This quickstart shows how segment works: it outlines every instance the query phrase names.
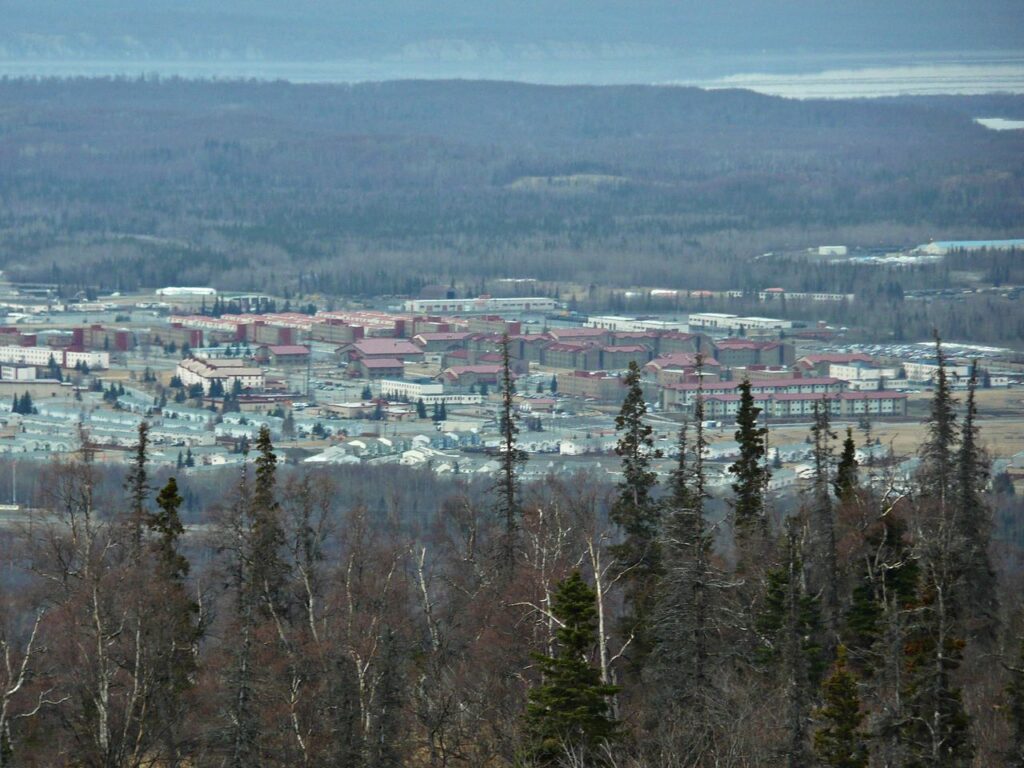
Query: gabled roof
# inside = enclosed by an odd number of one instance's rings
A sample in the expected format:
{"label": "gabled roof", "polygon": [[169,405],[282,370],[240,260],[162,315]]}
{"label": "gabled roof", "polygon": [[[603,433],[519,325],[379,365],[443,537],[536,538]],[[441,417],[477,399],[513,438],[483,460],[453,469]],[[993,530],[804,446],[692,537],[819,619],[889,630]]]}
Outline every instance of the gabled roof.
{"label": "gabled roof", "polygon": [[[686,352],[680,352],[660,356],[649,362],[646,367],[653,369],[682,368],[689,368],[696,367],[698,354]],[[701,362],[704,367],[720,367],[720,363],[715,359],[711,357],[704,356]]]}
{"label": "gabled roof", "polygon": [[607,371],[592,371],[574,370],[569,375],[578,378],[603,379],[615,379],[621,381],[621,377]]}
{"label": "gabled roof", "polygon": [[832,377],[795,377],[791,378],[765,379],[749,381],[753,389],[761,388],[799,386],[807,386],[834,385],[844,383],[843,380]]}
{"label": "gabled roof", "polygon": [[774,348],[779,346],[779,342],[762,342],[754,341],[742,338],[730,338],[719,340],[715,342],[715,347],[719,349],[760,349],[764,350]]}
{"label": "gabled roof", "polygon": [[[752,390],[779,388],[794,386],[828,386],[845,383],[843,380],[831,377],[806,377],[802,378],[750,380]],[[665,388],[682,391],[695,391],[702,386],[704,390],[708,391],[728,389],[735,389],[740,385],[741,381],[726,381],[700,384],[693,382],[678,383],[665,385]]]}
{"label": "gabled roof", "polygon": [[839,394],[840,398],[846,400],[869,399],[886,399],[903,400],[907,399],[907,394],[889,391],[858,391],[856,392],[844,392]]}
{"label": "gabled roof", "polygon": [[546,351],[565,352],[571,352],[586,351],[594,348],[593,345],[587,344],[560,342],[553,342],[545,347]]}
{"label": "gabled roof", "polygon": [[469,332],[426,332],[417,334],[413,338],[413,342],[421,341],[426,344],[433,341],[440,342],[448,341],[453,342],[462,341],[470,338],[472,334]]}
{"label": "gabled roof", "polygon": [[578,327],[576,328],[560,328],[550,329],[548,333],[552,339],[564,338],[567,339],[590,337],[599,337],[607,335],[609,331],[605,329],[585,327]]}
{"label": "gabled roof", "polygon": [[311,352],[308,348],[302,345],[269,345],[265,348],[271,353],[277,355],[307,355]]}
{"label": "gabled roof", "polygon": [[475,365],[468,365],[452,366],[444,370],[444,373],[451,373],[457,376],[468,373],[481,374],[496,374],[502,372],[503,366],[495,364],[477,364]]}
{"label": "gabled roof", "polygon": [[344,348],[352,349],[360,355],[380,356],[385,355],[397,356],[410,355],[422,355],[422,349],[406,339],[382,338],[361,339]]}
{"label": "gabled roof", "polygon": [[830,363],[845,364],[855,362],[874,362],[875,358],[865,353],[823,353],[821,354],[809,354],[800,358],[799,362],[807,362],[813,365],[821,363]]}
{"label": "gabled roof", "polygon": [[607,346],[601,347],[602,352],[617,353],[645,353],[649,352],[648,348],[642,345],[622,345],[620,346]]}

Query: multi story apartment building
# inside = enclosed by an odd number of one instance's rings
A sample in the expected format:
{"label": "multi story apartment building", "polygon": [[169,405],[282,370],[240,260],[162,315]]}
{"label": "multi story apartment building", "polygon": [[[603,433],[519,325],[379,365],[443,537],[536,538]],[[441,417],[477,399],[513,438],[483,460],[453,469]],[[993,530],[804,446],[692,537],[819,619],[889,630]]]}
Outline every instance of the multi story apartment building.
{"label": "multi story apartment building", "polygon": [[255,392],[262,391],[265,385],[265,377],[262,369],[246,366],[242,360],[229,358],[215,360],[204,360],[196,358],[187,358],[179,363],[176,369],[176,375],[187,388],[197,384],[202,386],[204,393],[208,393],[216,381],[223,386],[224,391],[229,393],[236,388],[236,382],[243,391]]}

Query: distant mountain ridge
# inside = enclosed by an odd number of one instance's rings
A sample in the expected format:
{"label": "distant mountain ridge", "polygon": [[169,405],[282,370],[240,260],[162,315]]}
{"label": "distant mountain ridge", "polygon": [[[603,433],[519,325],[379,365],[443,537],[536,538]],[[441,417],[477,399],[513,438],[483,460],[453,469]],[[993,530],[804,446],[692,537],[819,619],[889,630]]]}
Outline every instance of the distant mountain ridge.
{"label": "distant mountain ridge", "polygon": [[404,76],[510,77],[528,79],[593,82],[614,79],[617,65],[639,77],[661,74],[660,79],[722,75],[760,59],[769,67],[820,66],[821,57],[860,57],[928,52],[951,53],[988,50],[1022,51],[1020,3],[1015,0],[905,0],[901,2],[822,0],[737,0],[727,3],[686,0],[551,2],[516,0],[423,2],[419,0],[334,0],[222,0],[216,4],[175,0],[99,0],[83,4],[56,0],[4,0],[0,28],[0,61],[100,60],[141,65],[193,61],[245,63],[339,61],[339,72],[371,73],[376,80]]}

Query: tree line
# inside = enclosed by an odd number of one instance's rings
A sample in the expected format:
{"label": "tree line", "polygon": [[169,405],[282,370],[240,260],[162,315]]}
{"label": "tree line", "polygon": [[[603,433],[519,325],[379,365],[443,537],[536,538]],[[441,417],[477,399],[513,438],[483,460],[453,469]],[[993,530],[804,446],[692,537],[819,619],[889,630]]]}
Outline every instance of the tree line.
{"label": "tree line", "polygon": [[772,488],[771,441],[747,384],[742,385],[727,516],[711,515],[702,397],[692,420],[680,425],[678,462],[668,478],[653,472],[654,448],[636,366],[631,367],[617,426],[621,472],[609,494],[588,475],[548,478],[536,494],[519,482],[523,460],[510,401],[502,409],[502,464],[487,494],[459,484],[434,513],[413,521],[359,501],[341,504],[336,472],[284,472],[266,429],[228,487],[204,500],[208,514],[186,528],[183,493],[174,476],[154,484],[145,422],[122,487],[112,493],[86,434],[75,457],[54,460],[40,481],[43,502],[28,525],[8,533],[0,632],[0,765],[161,766],[753,766],[921,766],[1024,765],[1024,648],[1021,644],[1020,568],[1006,568],[991,544],[994,502],[971,386],[958,404],[940,372],[914,477],[907,482],[868,460],[859,465],[853,432],[835,433],[826,407],[817,408],[809,433],[813,459],[797,507],[787,514]]}
{"label": "tree line", "polygon": [[[831,244],[914,244],[937,238],[1017,236],[1023,140],[1012,131],[992,132],[941,105],[919,102],[795,101],[746,92],[644,87],[543,87],[506,83],[419,82],[343,86],[224,82],[0,79],[6,172],[0,179],[0,240],[10,278],[59,284],[67,296],[91,289],[130,291],[176,284],[213,285],[224,290],[340,296],[411,295],[428,285],[506,277],[508,263],[537,280],[676,288],[743,289],[753,255]],[[768,284],[808,291],[817,270],[777,263]],[[814,290],[845,290],[841,274]]]}

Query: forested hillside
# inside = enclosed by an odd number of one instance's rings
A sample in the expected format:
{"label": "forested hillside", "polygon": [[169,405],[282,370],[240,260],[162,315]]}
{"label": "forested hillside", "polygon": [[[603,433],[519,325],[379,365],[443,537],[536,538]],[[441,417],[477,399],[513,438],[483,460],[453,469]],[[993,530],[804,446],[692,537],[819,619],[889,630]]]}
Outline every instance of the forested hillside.
{"label": "forested hillside", "polygon": [[[516,426],[505,404],[505,460],[492,486],[454,484],[446,495],[435,480],[402,475],[406,488],[378,499],[358,497],[339,474],[284,467],[264,427],[246,470],[217,486],[156,475],[149,462],[146,424],[121,487],[96,459],[86,434],[75,458],[54,460],[37,483],[37,508],[26,525],[4,529],[0,618],[0,765],[29,766],[608,766],[834,766],[984,766],[1024,764],[1024,663],[1019,502],[1005,476],[992,478],[974,407],[974,384],[958,403],[940,369],[917,469],[909,479],[882,457],[859,464],[855,447],[871,436],[834,432],[825,406],[817,410],[807,438],[814,447],[810,473],[796,501],[771,494],[770,432],[760,424],[748,382],[741,390],[727,515],[712,514],[701,397],[693,421],[679,431],[680,458],[672,475],[659,478],[636,364],[632,365],[617,426],[621,473],[614,488],[591,476],[554,477],[528,488],[520,482]],[[413,511],[407,490],[422,501]]]}
{"label": "forested hillside", "polygon": [[[69,288],[133,289],[171,283],[208,284],[224,288],[348,294],[415,293],[423,284],[511,275],[610,285],[741,288],[749,281],[748,259],[761,252],[833,242],[868,245],[925,242],[928,238],[1020,235],[1024,135],[986,130],[946,103],[790,101],[744,92],[661,87],[545,87],[493,82],[398,82],[349,86],[242,82],[80,80],[0,81],[0,266],[15,278],[58,282]],[[773,275],[778,283],[806,282],[804,266],[794,265]],[[835,290],[838,279],[825,273],[811,289]]]}

